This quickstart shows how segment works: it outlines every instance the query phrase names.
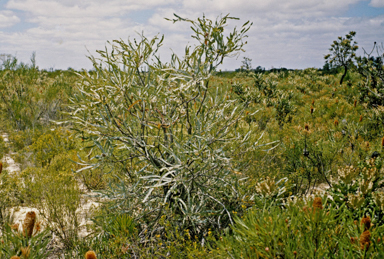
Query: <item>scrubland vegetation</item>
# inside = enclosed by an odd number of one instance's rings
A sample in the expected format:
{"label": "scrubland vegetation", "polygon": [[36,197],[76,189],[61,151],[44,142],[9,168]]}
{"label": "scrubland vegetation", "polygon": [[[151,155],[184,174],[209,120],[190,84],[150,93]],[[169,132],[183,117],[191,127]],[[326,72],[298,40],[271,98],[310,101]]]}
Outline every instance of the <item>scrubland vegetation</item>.
{"label": "scrubland vegetation", "polygon": [[[242,50],[250,24],[246,23],[228,34],[224,30],[227,22],[233,20],[227,15],[213,22],[204,17],[194,21],[175,16],[174,22],[186,22],[191,25],[197,45],[187,47],[182,58],[174,55],[170,63],[163,63],[155,56],[162,43],[161,36],[149,39],[142,35],[136,40],[114,41],[96,57],[89,57],[95,69],[87,72],[61,71],[49,72],[37,69],[33,56],[31,65],[20,63],[13,57],[5,58],[0,71],[1,132],[9,134],[9,144],[0,139],[0,156],[10,154],[20,165],[20,172],[7,172],[5,161],[0,176],[0,258],[12,258],[99,258],[384,258],[384,175],[383,171],[384,121],[384,84],[383,49],[375,45],[372,52],[356,58],[357,43],[353,41],[354,31],[332,43],[325,70],[310,68],[303,70],[258,73],[248,68],[236,73],[217,73],[222,60]],[[15,225],[13,215],[17,208],[31,208],[22,225]],[[97,206],[84,206],[89,200],[94,201]]]}

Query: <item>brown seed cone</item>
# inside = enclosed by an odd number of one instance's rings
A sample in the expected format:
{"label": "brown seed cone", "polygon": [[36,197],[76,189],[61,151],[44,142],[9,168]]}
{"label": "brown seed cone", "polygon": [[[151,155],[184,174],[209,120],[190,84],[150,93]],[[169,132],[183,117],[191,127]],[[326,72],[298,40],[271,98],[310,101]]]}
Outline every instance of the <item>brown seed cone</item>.
{"label": "brown seed cone", "polygon": [[305,124],[305,130],[308,131],[309,131],[309,125],[307,124]]}
{"label": "brown seed cone", "polygon": [[362,250],[368,250],[370,245],[371,239],[370,241],[371,237],[371,234],[368,229],[367,231],[365,231],[361,234],[360,239],[360,245]]}
{"label": "brown seed cone", "polygon": [[312,114],[314,110],[313,106],[311,106],[310,111],[311,115]]}
{"label": "brown seed cone", "polygon": [[26,214],[26,215],[23,226],[23,234],[26,235],[28,236],[26,237],[30,237],[32,236],[35,223],[36,217],[36,213],[33,211],[31,211]]}
{"label": "brown seed cone", "polygon": [[97,259],[96,255],[94,251],[89,251],[85,254],[85,258],[88,259]]}
{"label": "brown seed cone", "polygon": [[321,197],[315,197],[313,204],[313,205],[314,210],[321,209],[319,210],[323,209],[322,202],[322,201]]}
{"label": "brown seed cone", "polygon": [[366,231],[370,229],[371,225],[371,220],[369,216],[367,217],[363,217],[361,221],[361,225],[364,225],[364,231]]}
{"label": "brown seed cone", "polygon": [[361,116],[360,114],[359,122],[362,122],[363,118],[362,114]]}
{"label": "brown seed cone", "polygon": [[356,107],[357,101],[358,100],[354,100],[354,107]]}
{"label": "brown seed cone", "polygon": [[2,172],[3,165],[2,162],[0,162],[0,175]]}

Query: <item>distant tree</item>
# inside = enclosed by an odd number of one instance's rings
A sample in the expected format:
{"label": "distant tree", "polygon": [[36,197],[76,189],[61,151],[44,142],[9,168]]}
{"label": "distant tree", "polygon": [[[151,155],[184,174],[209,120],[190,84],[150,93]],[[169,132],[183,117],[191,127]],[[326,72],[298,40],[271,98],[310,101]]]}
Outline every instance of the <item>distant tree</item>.
{"label": "distant tree", "polygon": [[257,73],[261,73],[265,72],[265,68],[260,66],[258,66],[257,68],[256,66],[255,72]]}
{"label": "distant tree", "polygon": [[326,61],[325,64],[324,64],[322,69],[321,69],[324,74],[336,74],[337,72],[337,68],[333,67],[330,63]]}
{"label": "distant tree", "polygon": [[251,63],[252,61],[253,60],[247,57],[243,57],[243,59],[241,69],[242,70],[250,71],[252,69],[252,65]]}
{"label": "distant tree", "polygon": [[353,66],[353,62],[355,57],[355,53],[358,48],[356,41],[353,41],[353,37],[357,34],[355,33],[357,32],[351,31],[344,37],[339,36],[338,39],[334,41],[329,50],[332,54],[329,54],[324,57],[327,63],[328,63],[334,67],[344,67],[344,72],[340,80],[340,85],[342,84],[345,77],[349,68]]}
{"label": "distant tree", "polygon": [[1,63],[0,66],[0,70],[7,70],[16,69],[18,62],[18,60],[16,58],[9,54],[0,54],[0,59]]}

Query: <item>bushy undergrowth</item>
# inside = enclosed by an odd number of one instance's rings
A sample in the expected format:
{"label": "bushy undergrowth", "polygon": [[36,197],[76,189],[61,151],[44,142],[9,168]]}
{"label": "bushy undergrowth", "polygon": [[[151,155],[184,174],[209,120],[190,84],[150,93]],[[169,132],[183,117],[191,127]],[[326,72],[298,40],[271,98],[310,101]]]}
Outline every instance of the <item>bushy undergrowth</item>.
{"label": "bushy undergrowth", "polygon": [[294,200],[287,202],[284,208],[272,205],[262,208],[255,208],[249,211],[245,217],[236,219],[236,224],[232,229],[233,233],[227,233],[218,244],[217,257],[232,258],[374,258],[379,258],[384,255],[383,227],[362,214],[356,220],[350,211],[346,209],[344,205],[337,207],[328,201],[324,202],[318,197],[313,200],[307,201]]}

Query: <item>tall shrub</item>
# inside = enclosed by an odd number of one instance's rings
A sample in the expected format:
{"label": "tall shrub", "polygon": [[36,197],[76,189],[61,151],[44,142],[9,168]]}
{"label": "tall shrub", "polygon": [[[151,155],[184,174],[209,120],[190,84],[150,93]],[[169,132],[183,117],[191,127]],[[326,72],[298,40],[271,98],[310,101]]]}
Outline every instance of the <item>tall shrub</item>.
{"label": "tall shrub", "polygon": [[[80,94],[74,96],[72,102],[71,121],[83,139],[90,142],[100,155],[94,157],[95,164],[85,164],[83,169],[97,167],[107,162],[114,165],[115,173],[122,172],[119,176],[119,183],[112,185],[106,194],[121,213],[130,213],[151,230],[156,230],[159,219],[167,213],[179,228],[188,229],[197,234],[202,233],[210,227],[224,227],[232,222],[232,210],[239,210],[241,197],[239,190],[238,165],[235,158],[255,147],[255,143],[250,143],[249,139],[251,132],[239,133],[236,129],[240,125],[248,103],[237,103],[226,88],[212,88],[208,79],[225,58],[243,50],[245,34],[251,26],[247,21],[239,30],[235,28],[227,36],[224,32],[228,20],[236,19],[227,15],[214,21],[203,17],[196,20],[185,19],[176,15],[172,22],[186,22],[190,24],[197,42],[195,46],[187,46],[183,58],[173,54],[170,63],[162,63],[156,53],[161,45],[164,37],[156,37],[149,39],[142,35],[137,39],[126,41],[116,40],[111,43],[111,50],[98,51],[100,58],[90,57],[94,67],[94,72],[80,74],[82,80],[79,86]],[[142,71],[143,66],[149,68]]]}

